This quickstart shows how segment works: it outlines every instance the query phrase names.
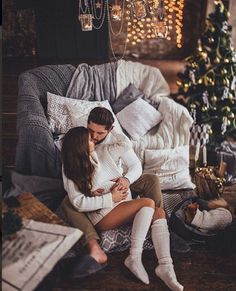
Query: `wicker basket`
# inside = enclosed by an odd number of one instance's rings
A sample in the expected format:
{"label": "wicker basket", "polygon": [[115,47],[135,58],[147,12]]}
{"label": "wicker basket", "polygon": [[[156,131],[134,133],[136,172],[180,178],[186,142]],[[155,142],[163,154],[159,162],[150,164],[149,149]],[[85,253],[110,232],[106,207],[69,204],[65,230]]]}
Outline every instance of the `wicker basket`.
{"label": "wicker basket", "polygon": [[195,175],[196,191],[198,196],[206,200],[216,199],[220,197],[222,195],[223,191],[224,179],[217,176],[217,170],[213,167],[206,167],[204,168],[197,168],[195,171]]}

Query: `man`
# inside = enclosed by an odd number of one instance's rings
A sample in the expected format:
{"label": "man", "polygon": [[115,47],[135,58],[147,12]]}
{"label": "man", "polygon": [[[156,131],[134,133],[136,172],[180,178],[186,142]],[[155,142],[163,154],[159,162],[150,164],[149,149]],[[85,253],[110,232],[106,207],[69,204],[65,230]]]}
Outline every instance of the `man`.
{"label": "man", "polygon": [[[152,198],[155,202],[156,206],[163,207],[162,195],[159,180],[157,176],[152,174],[144,174],[138,179],[137,179],[142,171],[142,166],[139,159],[134,152],[131,145],[130,149],[122,155],[116,163],[122,163],[127,169],[125,175],[116,179],[115,182],[124,189],[130,189],[135,198],[137,195]],[[125,135],[115,134],[113,128],[114,118],[112,114],[108,109],[101,107],[95,107],[90,113],[88,117],[87,128],[89,129],[91,137],[95,143],[97,155],[99,156],[100,144],[118,144],[120,141],[130,143],[129,139]],[[101,266],[107,262],[107,256],[98,244],[99,236],[92,224],[84,213],[80,213],[74,209],[70,202],[68,197],[66,196],[61,205],[61,208],[70,224],[84,232],[85,243],[91,258],[101,265]],[[96,195],[102,195],[103,189],[96,189]]]}

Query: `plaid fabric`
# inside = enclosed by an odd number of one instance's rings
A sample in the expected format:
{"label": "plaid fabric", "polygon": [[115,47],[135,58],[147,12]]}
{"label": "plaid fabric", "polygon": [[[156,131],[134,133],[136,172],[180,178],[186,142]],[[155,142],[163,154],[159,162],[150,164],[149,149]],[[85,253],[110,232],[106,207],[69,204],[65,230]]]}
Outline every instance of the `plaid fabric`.
{"label": "plaid fabric", "polygon": [[201,147],[202,147],[208,143],[209,139],[208,129],[211,127],[207,124],[203,124],[199,125],[194,123],[190,130],[190,145],[195,146],[196,146],[199,142]]}

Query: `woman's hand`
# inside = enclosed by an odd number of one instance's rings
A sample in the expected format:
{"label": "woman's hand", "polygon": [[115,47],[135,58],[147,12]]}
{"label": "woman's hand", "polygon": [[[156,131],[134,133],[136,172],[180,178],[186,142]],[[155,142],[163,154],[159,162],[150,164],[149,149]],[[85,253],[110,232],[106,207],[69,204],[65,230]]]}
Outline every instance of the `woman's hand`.
{"label": "woman's hand", "polygon": [[127,189],[123,187],[121,187],[118,185],[116,186],[111,190],[112,195],[112,199],[114,203],[119,202],[127,198],[128,194]]}
{"label": "woman's hand", "polygon": [[116,186],[125,187],[128,191],[128,189],[130,185],[130,184],[129,180],[125,177],[120,177],[118,178],[112,179],[111,181],[115,182],[114,187],[113,185],[112,189]]}
{"label": "woman's hand", "polygon": [[102,196],[104,191],[104,189],[100,188],[99,189],[95,189],[97,190],[91,192],[91,196]]}

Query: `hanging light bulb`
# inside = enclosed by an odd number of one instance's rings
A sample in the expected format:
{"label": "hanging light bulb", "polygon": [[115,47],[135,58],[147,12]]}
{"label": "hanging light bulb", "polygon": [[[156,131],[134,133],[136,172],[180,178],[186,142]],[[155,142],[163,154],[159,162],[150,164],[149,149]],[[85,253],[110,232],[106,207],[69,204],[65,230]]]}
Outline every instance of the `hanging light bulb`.
{"label": "hanging light bulb", "polygon": [[131,1],[133,12],[136,18],[139,19],[146,17],[147,14],[146,13],[145,1],[143,0],[141,0]]}
{"label": "hanging light bulb", "polygon": [[111,11],[111,19],[114,21],[121,21],[122,17],[122,10],[121,5],[117,3],[117,0],[115,2],[115,4],[112,4]]}
{"label": "hanging light bulb", "polygon": [[81,23],[81,27],[82,31],[92,31],[92,18],[93,18],[92,14],[81,14],[79,17],[79,19]]}
{"label": "hanging light bulb", "polygon": [[154,24],[153,31],[156,37],[161,38],[166,38],[168,34],[168,27],[166,23],[165,16],[164,4],[164,0],[160,0],[158,12],[155,25]]}
{"label": "hanging light bulb", "polygon": [[158,21],[154,27],[153,26],[153,31],[156,37],[159,38],[166,38],[168,34],[168,28],[165,21],[159,21],[159,23]]}

